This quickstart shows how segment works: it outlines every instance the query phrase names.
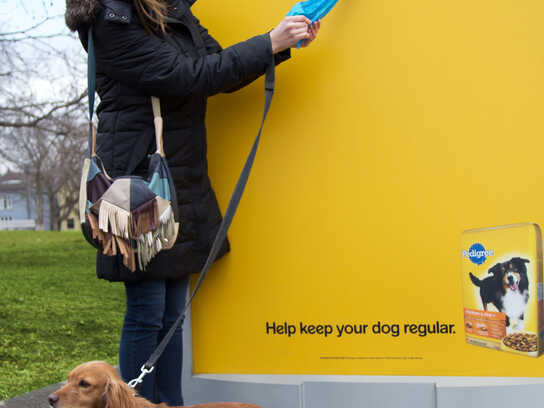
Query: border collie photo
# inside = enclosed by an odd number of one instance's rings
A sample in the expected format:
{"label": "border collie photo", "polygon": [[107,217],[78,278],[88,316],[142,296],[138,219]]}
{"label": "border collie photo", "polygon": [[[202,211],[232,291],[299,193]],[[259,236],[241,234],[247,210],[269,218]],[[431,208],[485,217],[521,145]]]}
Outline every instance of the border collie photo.
{"label": "border collie photo", "polygon": [[474,285],[480,288],[480,295],[484,310],[488,310],[487,308],[489,303],[493,304],[499,312],[505,313],[506,317],[507,335],[516,332],[520,332],[524,330],[524,317],[525,311],[529,298],[529,283],[526,264],[530,262],[527,258],[514,257],[508,261],[496,264],[488,270],[488,275],[481,280],[470,272],[470,278]]}

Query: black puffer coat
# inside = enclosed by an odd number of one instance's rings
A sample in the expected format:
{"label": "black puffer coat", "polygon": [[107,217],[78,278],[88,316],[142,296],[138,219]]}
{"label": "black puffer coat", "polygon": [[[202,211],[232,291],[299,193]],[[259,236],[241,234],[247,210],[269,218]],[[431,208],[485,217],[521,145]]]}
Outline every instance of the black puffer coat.
{"label": "black puffer coat", "polygon": [[[101,101],[97,109],[99,120],[97,140],[97,152],[111,177],[132,174],[145,174],[148,156],[156,151],[150,95],[160,97],[164,127],[164,142],[165,152],[176,188],[181,222],[180,233],[174,247],[157,255],[144,271],[130,272],[122,263],[122,258],[106,256],[99,252],[97,258],[97,276],[113,281],[126,281],[144,279],[180,278],[189,273],[198,273],[204,263],[222,218],[207,172],[205,115],[207,97],[220,92],[228,92],[246,85],[264,73],[268,64],[274,60],[276,64],[288,58],[289,51],[272,56],[271,42],[268,34],[260,35],[223,50],[191,13],[190,6],[194,0],[174,0],[169,8],[168,33],[159,37],[151,35],[144,29],[130,0],[67,0],[66,21],[70,29],[77,30],[86,49],[88,25],[93,24],[97,72],[97,90]],[[219,258],[229,251],[228,240],[220,251]]]}

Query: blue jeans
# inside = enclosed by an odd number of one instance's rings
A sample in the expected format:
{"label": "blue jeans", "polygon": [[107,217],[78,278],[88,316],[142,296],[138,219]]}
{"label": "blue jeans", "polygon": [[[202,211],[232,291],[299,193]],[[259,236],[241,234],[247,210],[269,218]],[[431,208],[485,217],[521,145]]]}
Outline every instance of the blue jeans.
{"label": "blue jeans", "polygon": [[[142,281],[125,283],[126,297],[126,311],[122,331],[119,351],[120,369],[123,380],[127,382],[139,376],[142,366],[149,358],[180,314],[185,303],[188,278],[177,280]],[[174,335],[157,363],[153,372],[146,375],[139,389],[140,395],[157,404],[162,402],[171,406],[182,406],[183,402],[181,387],[182,365],[182,330],[179,326]]]}

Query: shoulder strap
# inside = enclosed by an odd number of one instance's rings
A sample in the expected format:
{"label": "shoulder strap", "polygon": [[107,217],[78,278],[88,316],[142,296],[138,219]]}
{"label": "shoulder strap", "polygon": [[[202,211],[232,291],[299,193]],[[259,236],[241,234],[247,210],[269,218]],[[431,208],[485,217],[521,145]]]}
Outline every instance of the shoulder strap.
{"label": "shoulder strap", "polygon": [[163,146],[163,120],[161,115],[161,111],[160,102],[159,98],[153,96],[151,97],[152,101],[152,105],[154,118],[156,141],[157,152],[161,157],[165,157]]}
{"label": "shoulder strap", "polygon": [[92,24],[88,31],[88,96],[89,118],[89,142],[88,153],[89,157],[95,156],[96,130],[93,123],[93,119],[96,85],[96,65],[94,51],[94,43],[92,29]]}

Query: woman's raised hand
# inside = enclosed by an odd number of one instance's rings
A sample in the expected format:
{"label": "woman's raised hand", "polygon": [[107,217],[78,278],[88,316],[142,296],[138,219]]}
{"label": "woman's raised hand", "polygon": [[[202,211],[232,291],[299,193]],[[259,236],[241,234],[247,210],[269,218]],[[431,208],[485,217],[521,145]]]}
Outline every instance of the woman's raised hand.
{"label": "woman's raised hand", "polygon": [[312,23],[307,17],[300,15],[296,16],[289,16],[284,18],[281,23],[270,32],[272,48],[274,54],[295,46],[298,42],[302,40],[302,46],[307,47],[316,37],[320,27],[320,21]]}
{"label": "woman's raised hand", "polygon": [[310,25],[308,28],[310,35],[307,39],[303,40],[301,46],[305,47],[309,46],[312,41],[316,38],[320,28],[321,22],[321,20],[318,20]]}

